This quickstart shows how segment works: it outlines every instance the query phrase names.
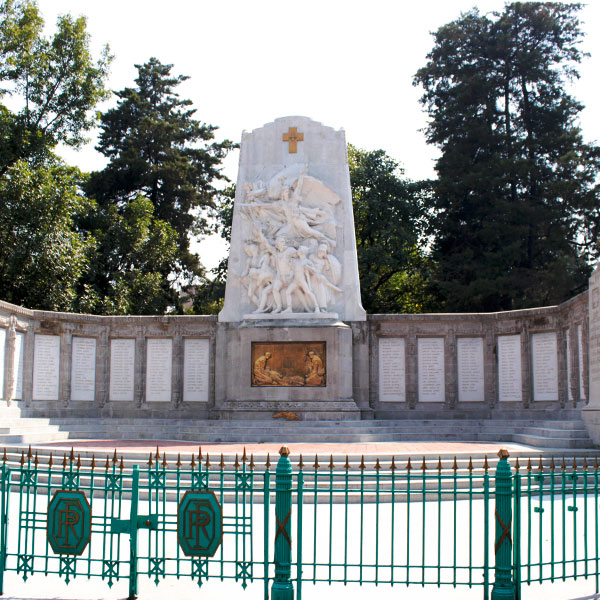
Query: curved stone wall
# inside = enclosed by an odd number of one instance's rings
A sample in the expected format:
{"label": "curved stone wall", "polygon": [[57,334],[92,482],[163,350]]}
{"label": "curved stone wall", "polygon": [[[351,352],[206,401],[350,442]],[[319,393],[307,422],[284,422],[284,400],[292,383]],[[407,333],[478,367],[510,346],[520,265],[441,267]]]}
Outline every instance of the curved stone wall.
{"label": "curved stone wall", "polygon": [[[369,315],[366,322],[352,322],[352,373],[352,396],[364,417],[409,418],[416,416],[483,417],[499,414],[523,415],[535,410],[580,409],[588,399],[588,308],[586,292],[559,306],[499,313],[471,314]],[[215,316],[106,317],[30,310],[0,301],[0,388],[3,404],[15,403],[31,416],[88,415],[140,416],[142,410],[150,416],[216,418],[222,415],[221,387],[233,371],[249,369],[249,365],[232,365],[219,355],[235,325],[218,323]]]}

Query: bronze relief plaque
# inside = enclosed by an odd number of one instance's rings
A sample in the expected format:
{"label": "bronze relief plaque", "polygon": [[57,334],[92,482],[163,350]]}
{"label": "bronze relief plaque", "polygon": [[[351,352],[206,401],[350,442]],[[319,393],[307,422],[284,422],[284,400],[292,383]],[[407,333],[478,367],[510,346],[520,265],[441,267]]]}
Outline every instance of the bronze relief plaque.
{"label": "bronze relief plaque", "polygon": [[251,356],[251,372],[252,386],[263,387],[326,387],[326,342],[253,342]]}

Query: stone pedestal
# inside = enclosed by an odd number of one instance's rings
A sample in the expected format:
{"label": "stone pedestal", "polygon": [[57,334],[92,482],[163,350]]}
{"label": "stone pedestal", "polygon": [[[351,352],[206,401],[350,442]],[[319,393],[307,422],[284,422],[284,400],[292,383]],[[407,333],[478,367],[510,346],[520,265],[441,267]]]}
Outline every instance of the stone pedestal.
{"label": "stone pedestal", "polygon": [[[587,370],[589,385],[589,404],[582,411],[582,416],[591,437],[595,443],[600,445],[600,267],[597,267],[590,279],[588,296],[589,308],[589,323],[588,327],[589,335]],[[580,365],[580,372],[586,373],[585,365]]]}
{"label": "stone pedestal", "polygon": [[[281,412],[291,413],[281,418],[299,418],[305,420],[337,420],[360,419],[360,412],[353,398],[352,363],[352,328],[339,320],[324,324],[316,321],[291,319],[246,321],[234,324],[219,324],[217,331],[217,355],[219,359],[215,366],[215,410],[217,418],[232,419],[268,419]],[[310,381],[311,362],[308,354],[312,348],[324,348],[324,353],[316,359],[323,363],[323,373],[316,385],[309,385],[296,378],[304,376],[304,382]],[[261,382],[254,370],[257,361],[263,355],[262,348],[270,350],[265,373],[276,373],[270,385],[264,375]],[[286,352],[288,344],[293,344],[294,356],[286,361],[277,355]]]}

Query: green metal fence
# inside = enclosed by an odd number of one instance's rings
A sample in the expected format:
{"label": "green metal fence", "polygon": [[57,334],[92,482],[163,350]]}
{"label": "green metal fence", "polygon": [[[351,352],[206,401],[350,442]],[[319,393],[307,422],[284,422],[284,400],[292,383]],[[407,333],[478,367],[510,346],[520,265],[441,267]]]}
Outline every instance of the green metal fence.
{"label": "green metal fence", "polygon": [[31,451],[23,454],[19,465],[8,464],[5,452],[1,465],[0,548],[0,593],[6,571],[15,571],[24,578],[55,573],[68,582],[75,578],[98,578],[110,585],[119,580],[128,580],[131,599],[137,594],[139,577],[146,577],[157,584],[168,577],[191,578],[200,586],[209,579],[237,581],[244,589],[251,582],[262,582],[265,599],[284,600],[301,599],[305,587],[312,584],[408,585],[480,588],[483,599],[521,598],[530,583],[590,577],[599,592],[598,462],[554,460],[510,467],[507,451],[501,451],[493,472],[487,462],[462,469],[453,461],[414,460],[351,464],[349,458],[305,461],[301,455],[290,460],[289,451],[283,447],[274,472],[269,457],[257,461],[245,454],[228,463],[199,453],[183,462],[158,451],[150,455],[146,464],[129,468],[115,455],[100,460],[69,456],[41,461]]}

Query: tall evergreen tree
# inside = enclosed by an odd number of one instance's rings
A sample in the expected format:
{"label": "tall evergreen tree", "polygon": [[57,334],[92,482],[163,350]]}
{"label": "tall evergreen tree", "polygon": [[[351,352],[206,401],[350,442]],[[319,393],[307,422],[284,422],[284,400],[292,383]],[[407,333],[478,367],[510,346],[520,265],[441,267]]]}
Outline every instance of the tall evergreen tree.
{"label": "tall evergreen tree", "polygon": [[[220,170],[221,161],[233,146],[230,141],[214,142],[215,126],[202,123],[194,118],[195,110],[191,108],[191,100],[182,100],[174,89],[188,77],[171,75],[172,65],[163,65],[154,57],[146,63],[138,66],[137,86],[115,93],[119,99],[116,107],[106,112],[101,119],[101,132],[97,149],[110,160],[105,169],[90,176],[88,191],[103,210],[113,206],[122,215],[130,203],[141,195],[152,203],[154,218],[169,225],[176,233],[177,252],[171,261],[163,262],[160,268],[162,282],[159,297],[146,305],[159,312],[178,305],[179,287],[194,283],[204,272],[198,256],[190,251],[190,238],[209,231],[207,217],[221,193],[215,186],[216,182],[226,179]],[[91,281],[100,297],[113,294],[118,271],[111,275],[111,265],[105,262],[95,271],[99,275]],[[108,236],[100,256],[124,255],[128,249]],[[135,270],[138,263],[130,263],[127,268]],[[104,269],[107,277],[99,276]]]}
{"label": "tall evergreen tree", "polygon": [[428,64],[415,75],[415,82],[424,88],[423,102],[431,119],[427,129],[428,141],[441,148],[435,187],[432,254],[437,266],[433,281],[442,309],[491,311],[557,303],[584,289],[590,261],[598,252],[591,228],[598,214],[598,188],[596,181],[600,159],[598,147],[584,143],[576,118],[583,107],[566,92],[566,83],[578,76],[576,66],[583,56],[578,47],[581,37],[575,4],[519,2],[506,5],[504,12],[482,15],[475,9],[437,31]]}

